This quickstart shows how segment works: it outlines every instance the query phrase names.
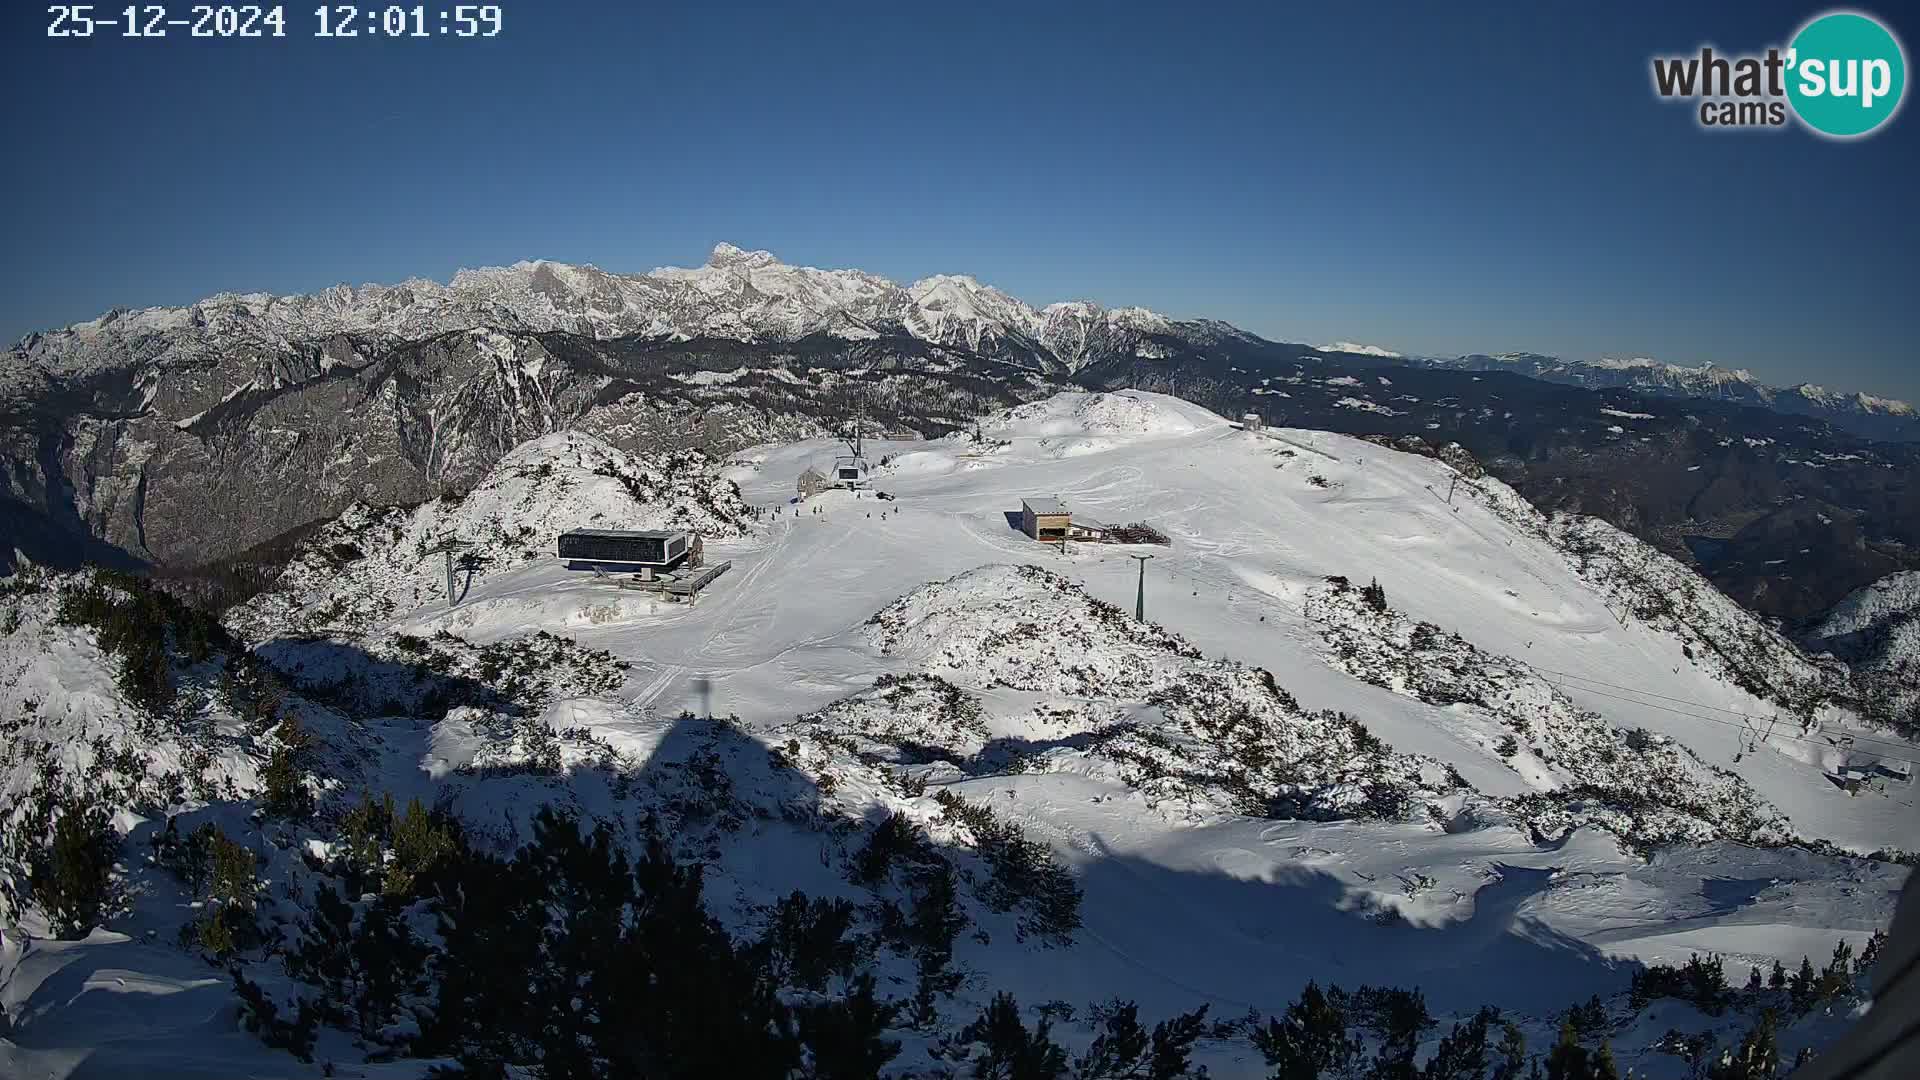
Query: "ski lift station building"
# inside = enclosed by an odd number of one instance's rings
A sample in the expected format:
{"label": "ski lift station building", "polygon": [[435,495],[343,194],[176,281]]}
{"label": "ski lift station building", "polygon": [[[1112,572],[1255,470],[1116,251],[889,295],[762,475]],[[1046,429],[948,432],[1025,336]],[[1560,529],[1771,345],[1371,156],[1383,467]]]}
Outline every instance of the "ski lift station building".
{"label": "ski lift station building", "polygon": [[623,530],[580,529],[562,533],[557,540],[557,553],[570,569],[591,569],[615,572],[639,572],[646,576],[685,565],[698,566],[701,561],[702,544],[698,535],[682,530],[627,531]]}
{"label": "ski lift station building", "polygon": [[1044,543],[1062,543],[1069,540],[1099,542],[1106,542],[1112,539],[1114,527],[1084,516],[1073,514],[1064,502],[1057,498],[1035,498],[1022,499],[1021,530],[1034,540]]}
{"label": "ski lift station building", "polygon": [[1060,499],[1036,497],[1022,500],[1022,530],[1034,540],[1045,543],[1063,543],[1068,537],[1072,522],[1069,508]]}
{"label": "ski lift station building", "polygon": [[842,486],[850,488],[859,487],[868,481],[869,465],[863,456],[855,454],[837,456],[833,467],[835,481]]}

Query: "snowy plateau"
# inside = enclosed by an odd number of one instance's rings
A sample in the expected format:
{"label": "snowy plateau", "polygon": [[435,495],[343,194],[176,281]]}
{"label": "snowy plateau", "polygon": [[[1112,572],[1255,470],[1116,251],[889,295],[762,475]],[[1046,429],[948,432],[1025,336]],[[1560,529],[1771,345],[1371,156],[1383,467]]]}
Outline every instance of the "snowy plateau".
{"label": "snowy plateau", "polygon": [[[939,439],[868,442],[873,489],[794,497],[796,477],[842,451],[828,439],[765,445],[725,456],[630,452],[574,429],[522,442],[466,492],[404,507],[356,505],[307,534],[272,585],[215,620],[127,575],[23,568],[0,583],[0,1074],[8,1077],[533,1076],[1408,1076],[1478,1077],[1535,1061],[1609,1058],[1639,1077],[1701,1076],[1772,1015],[1782,1061],[1826,1045],[1868,1006],[1873,956],[1919,844],[1911,743],[1848,706],[1846,666],[1784,638],[1676,561],[1596,519],[1546,515],[1470,463],[1307,429],[1248,430],[1174,396],[1069,391],[1004,410]],[[554,538],[578,527],[690,529],[728,570],[688,605],[559,563]],[[932,279],[900,311],[919,334],[963,337],[1009,324],[997,293]],[[1892,669],[1913,656],[1914,583],[1902,577],[1834,616],[1834,643],[1870,635]],[[1040,496],[1104,523],[1148,523],[1170,543],[1039,545],[1016,528],[1021,500]],[[751,280],[772,310],[824,283],[753,278],[756,255],[729,251],[736,274],[661,273],[687,299]],[[883,282],[835,278],[834,310],[897,302]],[[1012,320],[1053,343],[1088,323],[1051,309]],[[574,283],[605,314],[641,282]],[[466,540],[452,595],[437,547]],[[455,285],[518,304],[504,277]],[[338,295],[341,312],[391,303]]]}

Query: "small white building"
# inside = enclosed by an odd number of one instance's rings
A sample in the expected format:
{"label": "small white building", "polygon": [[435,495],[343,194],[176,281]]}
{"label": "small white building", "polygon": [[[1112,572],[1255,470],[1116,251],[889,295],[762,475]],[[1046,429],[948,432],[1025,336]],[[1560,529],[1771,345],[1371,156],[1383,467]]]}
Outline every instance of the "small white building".
{"label": "small white building", "polygon": [[824,475],[812,468],[806,468],[797,479],[796,490],[801,498],[809,498],[833,486],[833,482]]}
{"label": "small white building", "polygon": [[1108,537],[1111,526],[1081,515],[1074,514],[1070,516],[1067,527],[1067,538],[1071,540],[1080,540],[1092,542],[1104,542]]}
{"label": "small white building", "polygon": [[1263,429],[1264,421],[1260,414],[1253,412],[1243,414],[1241,419],[1243,428],[1250,431],[1258,431]]}

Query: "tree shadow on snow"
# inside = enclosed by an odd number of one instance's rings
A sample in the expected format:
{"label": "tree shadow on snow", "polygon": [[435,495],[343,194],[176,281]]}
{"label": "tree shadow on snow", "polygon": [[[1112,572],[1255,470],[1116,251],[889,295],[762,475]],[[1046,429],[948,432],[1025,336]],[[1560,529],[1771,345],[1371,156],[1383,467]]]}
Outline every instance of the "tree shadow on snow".
{"label": "tree shadow on snow", "polygon": [[323,638],[285,637],[259,644],[253,651],[303,696],[359,717],[425,714],[435,720],[452,706],[471,705],[513,716],[524,714],[524,708],[500,687],[467,675],[433,670],[423,663],[376,656],[355,645]]}
{"label": "tree shadow on snow", "polygon": [[[1470,1009],[1483,1003],[1542,1016],[1626,988],[1637,963],[1612,958],[1520,911],[1525,902],[1545,890],[1551,871],[1499,866],[1500,880],[1481,888],[1465,918],[1438,926],[1416,926],[1331,874],[1304,866],[1282,865],[1267,879],[1175,869],[1127,855],[1094,858],[1081,867],[1087,927],[1083,948],[1108,952],[1117,964],[1190,993],[1204,993],[1220,1010],[1276,1012],[1294,998],[1309,979],[1351,988],[1365,984],[1421,990],[1438,1010]],[[1166,1001],[1168,1008],[1180,1007],[1177,992]]]}
{"label": "tree shadow on snow", "polygon": [[[1137,1001],[1144,1015],[1167,1016],[1208,1003],[1218,1018],[1283,1011],[1307,983],[1392,986],[1423,991],[1435,1011],[1467,1011],[1485,1003],[1540,1016],[1625,987],[1632,968],[1527,916],[1524,904],[1547,889],[1547,871],[1500,867],[1501,880],[1480,889],[1469,915],[1440,927],[1419,927],[1388,917],[1340,879],[1317,869],[1283,862],[1264,879],[1176,868],[1108,850],[1096,834],[1089,858],[1035,828],[1027,807],[994,791],[968,798],[1052,845],[1082,890],[1081,927],[1066,944],[1016,934],[1016,914],[990,911],[979,888],[989,869],[970,848],[936,844],[932,848],[960,868],[978,930],[990,931],[990,942],[963,933],[956,961],[970,972],[968,1000],[1005,988],[1029,1006],[1060,999],[1080,1006],[1119,997]],[[560,766],[467,771],[434,778],[373,771],[346,780],[320,818],[385,785],[453,798],[477,843],[505,854],[529,839],[532,817],[545,805],[581,819],[618,821],[636,842],[649,821],[682,860],[708,866],[710,906],[764,906],[792,892],[864,902],[875,895],[850,879],[849,862],[887,812],[875,803],[834,793],[787,759],[786,751],[727,719],[658,716],[635,708],[551,732],[561,751]],[[235,1030],[231,984],[218,971],[163,943],[76,944],[32,994],[12,1039],[25,1048],[72,1047],[88,1059],[74,1075],[120,1075],[142,1060],[167,1060],[171,1075],[227,1076],[259,1050],[252,1037]],[[415,669],[337,642],[287,640],[259,650],[289,673],[301,694],[348,696],[341,681],[373,688],[417,682]],[[453,687],[403,700],[404,722],[426,730],[445,715],[446,694],[509,704],[502,689],[477,679],[433,675]],[[1057,746],[1081,747],[1087,735],[1051,740],[994,739],[972,760],[981,771]],[[247,804],[226,802],[205,812],[256,849],[261,834],[241,835]],[[126,927],[138,937],[152,920],[135,920]],[[756,934],[751,916],[732,932]],[[133,971],[158,974],[150,988]],[[888,983],[887,997],[910,990]]]}
{"label": "tree shadow on snow", "polygon": [[[1637,963],[1608,956],[1527,913],[1526,903],[1547,891],[1552,871],[1496,864],[1497,878],[1458,906],[1459,918],[1437,926],[1414,925],[1373,896],[1322,870],[1284,862],[1265,879],[1171,867],[1113,852],[1094,834],[1092,858],[1063,857],[1083,891],[1082,928],[1064,948],[1017,942],[1009,927],[980,912],[993,944],[963,949],[959,958],[990,986],[1012,990],[1023,1002],[1137,1000],[1144,1014],[1167,1015],[1208,1003],[1220,1019],[1254,1009],[1270,1016],[1284,1009],[1310,980],[1352,988],[1365,984],[1421,990],[1437,1010],[1467,1011],[1485,1004],[1544,1017],[1580,1002],[1626,989]],[[660,738],[635,781],[661,794],[660,819],[685,856],[730,863],[735,881],[767,902],[797,889],[814,896],[869,897],[846,876],[846,858],[886,813],[870,806],[864,819],[826,798],[808,775],[785,766],[775,748],[731,722],[681,715]],[[1084,736],[1054,740],[997,739],[962,766],[972,776],[993,775],[1008,761],[1055,745],[1078,746]],[[968,796],[1006,821],[1024,825],[1030,807],[995,793]],[[934,849],[983,881],[987,873],[972,849],[936,844]],[[569,779],[584,804],[596,802],[580,785],[613,792],[620,781],[577,772]],[[781,825],[780,842],[731,846],[721,835],[769,837]],[[902,747],[910,756],[954,760],[934,747]]]}
{"label": "tree shadow on snow", "polygon": [[[1081,931],[1061,950],[1015,939],[986,915],[994,942],[989,947],[963,949],[960,959],[990,986],[1012,990],[1023,1002],[1137,1000],[1144,1014],[1167,1015],[1208,1003],[1220,1019],[1254,1010],[1275,1015],[1295,999],[1309,980],[1353,988],[1365,984],[1422,990],[1437,1011],[1470,1010],[1484,1004],[1542,1016],[1627,988],[1636,963],[1611,957],[1529,914],[1526,904],[1547,891],[1552,871],[1505,865],[1488,867],[1499,877],[1458,905],[1458,918],[1440,925],[1414,925],[1377,899],[1327,871],[1284,862],[1265,879],[1171,867],[1111,851],[1094,834],[1092,858],[1068,857],[1072,845],[1058,845],[1083,891]],[[844,807],[828,804],[807,776],[782,767],[763,742],[734,725],[685,716],[676,722],[644,769],[645,781],[697,804],[713,786],[701,772],[703,755],[715,755],[747,766],[725,782],[738,792],[762,784],[792,823],[811,831],[841,829],[839,837],[789,844],[751,855],[752,873],[768,898],[798,889],[813,895],[864,896],[845,878],[843,858],[885,814],[876,807],[857,826]],[[1055,740],[996,739],[961,767],[972,776],[993,775],[1009,761],[1056,745],[1079,746],[1084,735]],[[1009,823],[1024,824],[1032,807],[995,792],[968,797]],[[936,850],[983,878],[984,871],[970,849],[936,845]],[[907,747],[906,756],[953,761],[937,747]]]}

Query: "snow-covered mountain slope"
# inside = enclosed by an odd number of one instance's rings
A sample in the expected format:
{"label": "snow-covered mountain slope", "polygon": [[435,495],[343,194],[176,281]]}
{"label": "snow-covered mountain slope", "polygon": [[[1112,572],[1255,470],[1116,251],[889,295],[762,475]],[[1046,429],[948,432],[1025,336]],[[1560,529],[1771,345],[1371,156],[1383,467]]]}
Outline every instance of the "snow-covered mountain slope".
{"label": "snow-covered mountain slope", "polygon": [[1920,571],[1890,575],[1850,594],[1801,638],[1809,649],[1833,654],[1850,664],[1866,711],[1909,732],[1920,731]]}
{"label": "snow-covered mountain slope", "polygon": [[1740,777],[1707,763],[1675,739],[1611,725],[1596,712],[1576,706],[1552,681],[1523,661],[1486,654],[1457,634],[1446,634],[1430,622],[1414,622],[1387,607],[1381,595],[1337,577],[1309,594],[1304,614],[1319,625],[1332,651],[1329,661],[1340,670],[1450,711],[1453,730],[1500,756],[1528,784],[1548,797],[1522,797],[1523,816],[1538,837],[1557,839],[1582,824],[1599,824],[1638,846],[1730,838],[1777,844],[1792,838],[1789,824]]}
{"label": "snow-covered mountain slope", "polygon": [[1403,354],[1378,346],[1342,341],[1316,347],[1320,352],[1341,353],[1388,358],[1400,358]]}
{"label": "snow-covered mountain slope", "polygon": [[29,336],[15,347],[0,399],[50,379],[76,381],[139,356],[160,363],[183,362],[220,344],[250,343],[261,351],[278,351],[336,336],[366,336],[409,341],[478,328],[509,332],[558,331],[590,337],[710,338],[792,342],[818,333],[857,342],[890,331],[1061,372],[1137,347],[1151,334],[1178,334],[1184,325],[1140,308],[1109,309],[1087,302],[1061,303],[1038,309],[965,275],[939,275],[903,286],[863,271],[790,266],[766,251],[746,251],[722,242],[703,267],[625,274],[541,260],[459,272],[446,284],[416,279],[396,285],[341,286],[307,295],[221,294],[186,307],[115,311],[85,323]]}
{"label": "snow-covered mountain slope", "polygon": [[465,592],[476,575],[497,573],[551,559],[559,534],[573,528],[632,529],[687,529],[709,538],[737,537],[744,531],[748,508],[732,483],[715,475],[704,456],[691,450],[650,460],[633,457],[588,434],[565,432],[531,440],[505,456],[472,491],[408,508],[357,506],[307,537],[272,589],[230,614],[230,625],[257,640],[301,632],[346,637],[426,605],[448,601],[444,546],[458,543],[456,586]]}
{"label": "snow-covered mountain slope", "polygon": [[1833,608],[1823,620],[1807,632],[1805,639],[1814,645],[1842,645],[1844,640],[1862,635],[1873,635],[1911,620],[1920,614],[1920,572],[1907,572],[1889,576],[1854,592]]}
{"label": "snow-covered mountain slope", "polygon": [[[878,483],[901,496],[868,542],[917,551],[923,567],[876,565],[858,577],[879,593],[896,593],[988,558],[1053,561],[1098,597],[1131,608],[1137,567],[1120,549],[1078,545],[1067,558],[1028,542],[1004,523],[1026,495],[1056,496],[1102,522],[1148,521],[1174,537],[1174,546],[1148,565],[1147,608],[1210,655],[1226,655],[1266,668],[1308,708],[1338,707],[1361,716],[1388,744],[1512,778],[1489,784],[1518,794],[1519,778],[1490,750],[1439,736],[1433,711],[1334,674],[1324,662],[1322,628],[1304,615],[1309,596],[1332,575],[1379,582],[1392,609],[1534,670],[1573,702],[1618,726],[1676,738],[1709,762],[1734,771],[1808,835],[1873,849],[1895,834],[1887,827],[1912,811],[1893,799],[1859,800],[1835,788],[1822,773],[1818,730],[1849,724],[1844,712],[1813,703],[1807,685],[1826,671],[1675,564],[1616,531],[1596,542],[1575,519],[1554,523],[1492,479],[1463,481],[1452,505],[1444,497],[1453,470],[1442,463],[1319,432],[1244,433],[1182,401],[1139,394],[1058,396],[982,422],[982,442],[966,431],[932,444],[889,445]],[[1691,577],[1697,592],[1687,601],[1681,576],[1668,581],[1678,615],[1627,613],[1595,543],[1647,581],[1658,572]],[[783,498],[794,464],[819,451],[803,445],[771,451],[737,476],[750,502]],[[1355,694],[1396,721],[1398,737],[1352,704]],[[1093,451],[1062,455],[1076,416]],[[782,544],[802,543],[814,522],[802,514],[782,536]],[[1800,691],[1795,715],[1766,694]],[[741,599],[761,611],[784,601]],[[740,687],[758,677],[747,671],[726,683]],[[1760,731],[1743,735],[1745,718],[1758,718]],[[866,537],[865,510],[853,535]]]}
{"label": "snow-covered mountain slope", "polygon": [[[1049,758],[1047,766],[1028,763],[1025,771],[1055,771],[1054,752],[1075,762],[1066,771],[1078,773],[1105,762],[1104,774],[1156,804],[1179,803],[1187,813],[1326,818],[1399,815],[1412,803],[1441,810],[1448,794],[1466,787],[1440,763],[1390,754],[1363,727],[1337,712],[1307,713],[1265,673],[1234,662],[1208,661],[1181,639],[1091,598],[1064,578],[1036,566],[986,566],[913,591],[869,620],[871,644],[920,674],[973,689],[1034,695],[1030,720],[970,749],[964,732],[931,736],[950,760],[971,765],[980,753],[992,758],[1040,754]],[[981,733],[996,736],[990,721]]]}
{"label": "snow-covered mountain slope", "polygon": [[336,288],[305,296],[220,295],[187,307],[119,312],[19,341],[0,365],[0,567],[18,546],[47,563],[90,536],[122,564],[201,568],[337,514],[353,501],[412,503],[470,486],[511,447],[541,434],[582,427],[634,451],[693,446],[725,452],[769,440],[825,433],[856,404],[894,429],[933,433],[1054,386],[1053,380],[1096,360],[1205,347],[1233,330],[1081,302],[1036,309],[967,277],[942,277],[904,286],[858,271],[787,266],[768,254],[719,245],[705,266],[625,276],[545,261],[458,273],[451,281]]}
{"label": "snow-covered mountain slope", "polygon": [[[551,436],[518,449],[464,501],[327,526],[239,622],[282,692],[330,711],[351,758],[300,763],[319,804],[311,819],[251,818],[250,787],[215,800],[170,796],[123,819],[121,832],[144,837],[162,809],[210,816],[260,850],[261,918],[298,934],[320,885],[344,880],[345,819],[363,790],[444,807],[486,851],[504,855],[534,835],[531,814],[547,802],[608,825],[608,843],[640,853],[650,819],[681,858],[705,865],[706,902],[731,934],[765,933],[787,892],[845,900],[883,998],[907,1005],[925,988],[931,1016],[893,1024],[897,1072],[973,1069],[966,1026],[1000,990],[1049,1009],[1055,1037],[1079,1053],[1098,1027],[1086,1006],[1122,997],[1155,1019],[1207,1005],[1215,1022],[1194,1053],[1219,1078],[1271,1073],[1240,1016],[1278,1014],[1308,982],[1418,987],[1436,1015],[1455,1021],[1488,1004],[1507,1010],[1537,1052],[1552,1043],[1562,1008],[1600,995],[1613,1052],[1646,1076],[1681,1077],[1688,1065],[1662,1048],[1668,1029],[1738,1037],[1758,1012],[1626,1002],[1634,971],[1715,952],[1732,970],[1863,946],[1888,917],[1906,866],[1836,853],[1909,846],[1920,818],[1904,785],[1845,791],[1825,775],[1822,734],[1846,731],[1906,759],[1920,753],[1827,703],[1769,728],[1772,687],[1729,677],[1763,661],[1815,667],[1756,621],[1666,586],[1672,611],[1624,611],[1619,573],[1667,574],[1618,534],[1597,539],[1538,514],[1494,479],[1457,476],[1444,462],[1310,430],[1247,431],[1172,397],[1133,393],[1057,395],[941,439],[870,443],[881,498],[842,490],[791,502],[797,473],[833,448],[823,440],[761,447],[724,466],[636,462],[593,440]],[[82,1049],[103,1069],[162,1059],[184,1076],[231,1072],[252,1036],[204,1020],[232,998],[166,936],[199,916],[156,869],[130,869],[142,899],[86,942],[9,941],[0,958],[0,1063],[70,1075]],[[616,521],[698,524],[709,561],[734,564],[691,605],[659,603],[543,555],[558,528]],[[51,623],[52,598],[6,598],[22,614],[1,640],[0,693],[16,671],[57,669],[76,686],[110,669],[95,634]],[[1038,494],[1108,523],[1148,522],[1172,539],[1166,546],[1037,545],[1014,527],[1021,499]],[[419,1057],[361,1067],[370,1050],[410,1046],[410,1023],[389,1015],[368,1034],[329,1021],[316,1054],[375,1076],[420,1076]],[[926,954],[897,944],[944,879],[968,931],[950,939],[953,984],[927,983]],[[452,610],[409,546],[451,528],[489,554]],[[241,970],[289,1014],[317,989],[271,944],[241,955]],[[406,909],[432,948],[454,948],[443,899],[415,894]],[[1787,1053],[1829,1039],[1840,1016],[1798,1009],[1781,1035]],[[250,1073],[303,1072],[285,1053],[258,1047]],[[336,625],[327,605],[358,610],[346,633],[301,637]],[[87,1020],[108,1010],[123,1018],[97,1038]],[[383,542],[326,558],[331,543]],[[432,1020],[440,1001],[402,995]],[[128,984],[172,989],[131,1001]]]}

